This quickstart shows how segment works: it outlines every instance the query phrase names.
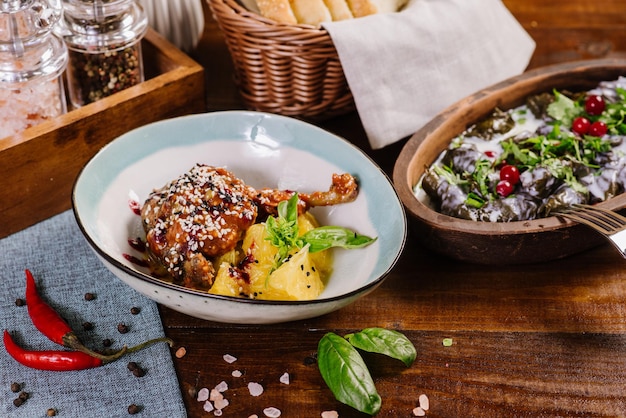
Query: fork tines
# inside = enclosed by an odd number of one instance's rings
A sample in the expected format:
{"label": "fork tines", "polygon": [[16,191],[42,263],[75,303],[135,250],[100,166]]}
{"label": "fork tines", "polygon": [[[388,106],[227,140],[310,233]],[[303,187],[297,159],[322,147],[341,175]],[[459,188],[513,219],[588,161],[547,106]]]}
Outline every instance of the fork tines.
{"label": "fork tines", "polygon": [[612,234],[626,229],[626,217],[623,216],[615,212],[594,206],[581,204],[573,204],[572,209],[561,212],[562,215],[568,218],[584,224],[600,231],[606,234]]}

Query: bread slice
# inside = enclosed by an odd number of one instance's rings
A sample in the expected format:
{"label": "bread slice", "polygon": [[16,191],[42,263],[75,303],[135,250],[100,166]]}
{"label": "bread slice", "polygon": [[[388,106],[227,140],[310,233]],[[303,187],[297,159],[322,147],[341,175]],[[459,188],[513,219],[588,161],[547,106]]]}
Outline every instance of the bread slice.
{"label": "bread slice", "polygon": [[347,0],[348,5],[352,13],[355,18],[361,17],[377,13],[377,9],[375,5],[369,0]]}
{"label": "bread slice", "polygon": [[342,20],[351,19],[354,17],[348,5],[346,0],[324,0],[325,4],[329,10],[333,21],[338,21]]}
{"label": "bread slice", "polygon": [[281,23],[292,24],[297,24],[298,22],[290,6],[290,0],[257,0],[257,5],[260,11],[261,15],[267,18]]}
{"label": "bread slice", "polygon": [[391,13],[399,11],[403,7],[408,3],[408,0],[369,0],[376,8],[378,13]]}
{"label": "bread slice", "polygon": [[332,17],[329,10],[326,6],[323,0],[288,0],[298,23],[318,26],[321,22],[331,21]]}

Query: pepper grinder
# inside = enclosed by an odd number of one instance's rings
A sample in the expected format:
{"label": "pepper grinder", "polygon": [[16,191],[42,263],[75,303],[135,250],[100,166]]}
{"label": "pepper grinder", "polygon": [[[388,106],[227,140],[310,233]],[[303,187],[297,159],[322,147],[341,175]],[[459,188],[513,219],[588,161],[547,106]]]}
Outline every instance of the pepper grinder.
{"label": "pepper grinder", "polygon": [[65,113],[67,109],[62,76],[68,61],[67,49],[62,41],[52,32],[54,25],[60,20],[61,10],[60,0],[0,0],[0,138],[16,134],[32,126]]}
{"label": "pepper grinder", "polygon": [[141,41],[148,29],[147,17],[140,5],[135,0],[62,0],[63,14],[58,30],[69,49],[69,61],[67,75],[69,97],[72,105],[77,108],[96,101],[142,82],[144,78]]}

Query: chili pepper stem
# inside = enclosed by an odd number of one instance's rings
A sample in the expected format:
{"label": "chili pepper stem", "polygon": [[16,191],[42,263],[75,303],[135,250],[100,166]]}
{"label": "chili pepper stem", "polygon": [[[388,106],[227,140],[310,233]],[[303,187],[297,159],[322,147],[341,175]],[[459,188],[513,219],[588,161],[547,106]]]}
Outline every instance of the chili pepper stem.
{"label": "chili pepper stem", "polygon": [[174,344],[174,343],[172,339],[165,337],[160,337],[162,338],[157,338],[149,340],[135,346],[128,348],[127,349],[126,353],[131,353],[142,350],[142,349],[147,348],[147,347],[160,342],[166,342],[171,348]]}
{"label": "chili pepper stem", "polygon": [[107,355],[93,351],[82,344],[82,343],[75,334],[70,332],[63,336],[63,345],[67,348],[87,354],[93,357],[101,360],[106,363],[108,363],[118,359],[126,353],[129,347],[124,346],[119,350],[113,353],[114,354]]}
{"label": "chili pepper stem", "polygon": [[68,333],[63,338],[64,346],[73,350],[78,351],[99,359],[106,363],[114,361],[126,354],[136,352],[149,346],[161,342],[167,342],[171,348],[173,345],[173,341],[169,338],[165,337],[152,339],[139,344],[130,348],[125,345],[119,350],[113,353],[108,355],[96,352],[83,345],[76,335],[72,333]]}

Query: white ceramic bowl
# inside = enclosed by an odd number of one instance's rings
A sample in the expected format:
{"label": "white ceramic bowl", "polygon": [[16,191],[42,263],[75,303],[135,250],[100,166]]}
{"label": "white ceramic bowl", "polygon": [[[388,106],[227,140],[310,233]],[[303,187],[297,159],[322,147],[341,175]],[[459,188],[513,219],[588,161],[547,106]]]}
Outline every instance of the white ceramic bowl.
{"label": "white ceramic bowl", "polygon": [[[95,155],[82,170],[75,183],[72,196],[74,215],[86,239],[103,263],[118,277],[133,288],[159,303],[186,314],[203,319],[232,323],[277,323],[314,317],[342,308],[374,290],[382,282],[401,254],[406,239],[407,227],[404,209],[388,177],[359,149],[345,140],[304,122],[282,116],[246,111],[227,111],[188,116],[150,124],[127,133],[114,140]],[[187,171],[197,163],[226,167],[251,186],[297,190],[303,192],[328,189],[333,173],[347,172],[356,176],[360,184],[360,192],[356,202],[324,208],[314,208],[313,212],[322,224],[343,226],[378,239],[374,244],[359,250],[335,250],[334,270],[321,296],[313,301],[264,301],[213,295],[168,283],[151,276],[149,271],[126,259],[124,254],[136,254],[127,240],[145,236],[139,217],[129,208],[129,201],[143,202],[150,192]]]}

